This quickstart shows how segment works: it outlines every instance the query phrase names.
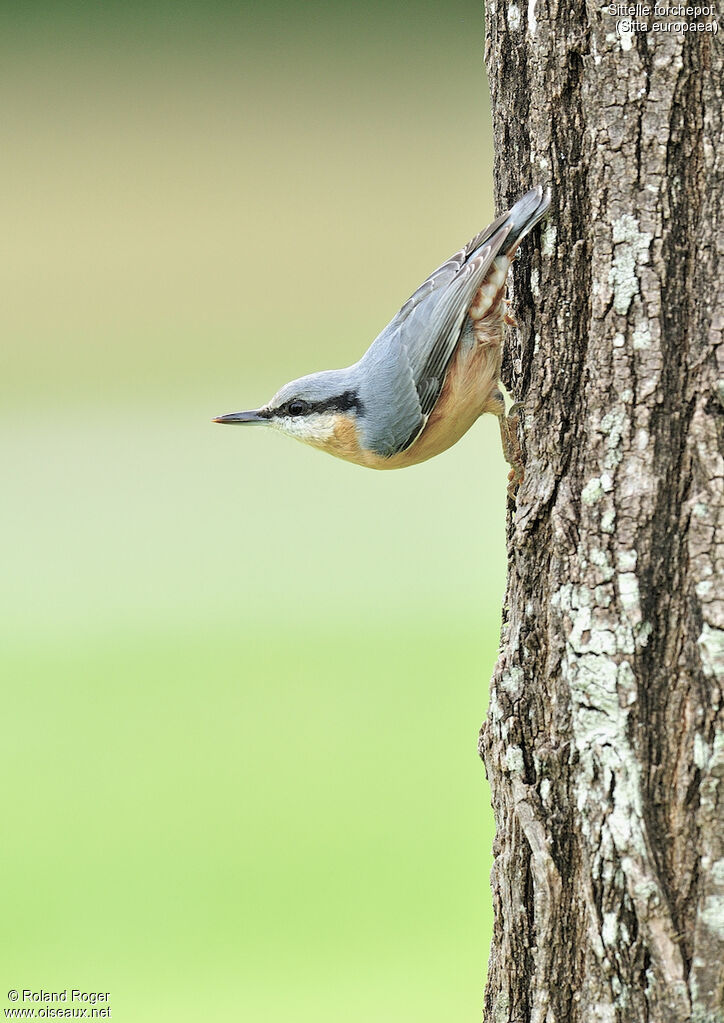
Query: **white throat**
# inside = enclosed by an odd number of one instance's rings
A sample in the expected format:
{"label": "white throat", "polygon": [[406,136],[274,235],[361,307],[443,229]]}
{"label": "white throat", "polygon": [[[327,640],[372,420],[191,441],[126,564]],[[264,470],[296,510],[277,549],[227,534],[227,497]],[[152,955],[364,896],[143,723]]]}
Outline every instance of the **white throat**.
{"label": "white throat", "polygon": [[293,417],[289,416],[273,419],[270,424],[275,428],[295,438],[307,443],[316,444],[323,444],[333,436],[335,426],[339,415],[333,411]]}

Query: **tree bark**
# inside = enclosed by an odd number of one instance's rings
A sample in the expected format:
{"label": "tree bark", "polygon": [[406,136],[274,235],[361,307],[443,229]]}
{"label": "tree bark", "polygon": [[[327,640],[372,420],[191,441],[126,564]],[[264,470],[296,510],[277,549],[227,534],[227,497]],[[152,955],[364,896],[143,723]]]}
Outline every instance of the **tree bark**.
{"label": "tree bark", "polygon": [[519,329],[509,333],[503,381],[523,407],[519,431],[527,473],[508,518],[509,569],[501,648],[481,741],[497,825],[493,874],[495,924],[485,1003],[485,1023],[679,1023],[724,1021],[724,605],[721,583],[724,556],[723,363],[720,259],[724,245],[719,222],[723,177],[721,46],[715,33],[653,30],[653,23],[681,21],[673,15],[641,19],[649,26],[628,31],[600,4],[564,5],[548,0],[519,4],[487,0],[486,58],[492,94],[498,206],[502,211],[534,183],[552,186],[552,211],[514,266],[512,298]]}

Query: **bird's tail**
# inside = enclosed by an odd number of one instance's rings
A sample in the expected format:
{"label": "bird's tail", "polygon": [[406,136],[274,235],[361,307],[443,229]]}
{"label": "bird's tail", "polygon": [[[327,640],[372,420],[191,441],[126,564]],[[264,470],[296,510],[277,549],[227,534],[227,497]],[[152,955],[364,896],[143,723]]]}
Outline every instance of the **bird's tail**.
{"label": "bird's tail", "polygon": [[551,197],[549,189],[544,192],[543,187],[539,185],[532,189],[519,199],[506,215],[501,218],[501,226],[510,225],[510,232],[505,240],[504,247],[506,254],[510,255],[524,236],[543,218],[549,208]]}

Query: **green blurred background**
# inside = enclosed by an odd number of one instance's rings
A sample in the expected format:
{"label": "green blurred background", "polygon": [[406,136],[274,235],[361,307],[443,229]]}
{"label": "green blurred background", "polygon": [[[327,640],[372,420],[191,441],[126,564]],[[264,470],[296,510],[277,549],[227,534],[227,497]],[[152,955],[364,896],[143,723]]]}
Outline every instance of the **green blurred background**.
{"label": "green blurred background", "polygon": [[445,456],[401,473],[375,473],[331,459],[276,434],[216,427],[210,417],[263,402],[288,378],[355,360],[427,273],[492,218],[492,159],[481,11],[474,0],[401,5],[111,4],[5,5],[1,37],[3,132],[0,191],[5,291],[2,307],[3,586],[1,600],[3,707],[2,1008],[7,988],[110,990],[113,1018],[137,1023],[194,1020],[439,1022],[479,1019],[491,921],[488,873],[493,821],[475,741],[496,652],[504,574],[504,469],[495,421],[489,416]]}

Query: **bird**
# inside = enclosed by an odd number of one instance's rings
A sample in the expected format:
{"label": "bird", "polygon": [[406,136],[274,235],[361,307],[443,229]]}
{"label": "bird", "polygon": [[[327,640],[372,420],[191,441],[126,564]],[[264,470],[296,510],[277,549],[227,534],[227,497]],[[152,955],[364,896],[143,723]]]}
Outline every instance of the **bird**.
{"label": "bird", "polygon": [[286,384],[261,408],[218,416],[212,422],[233,425],[253,423],[268,426],[340,458],[373,469],[397,469],[424,462],[454,445],[484,412],[498,416],[504,455],[510,466],[508,494],[514,496],[524,474],[518,441],[516,404],[508,415],[499,385],[504,321],[515,326],[504,295],[507,274],[520,242],[545,215],[550,205],[550,191],[538,186],[532,189],[430,275],[401,308],[356,364],[348,367],[309,374]]}

